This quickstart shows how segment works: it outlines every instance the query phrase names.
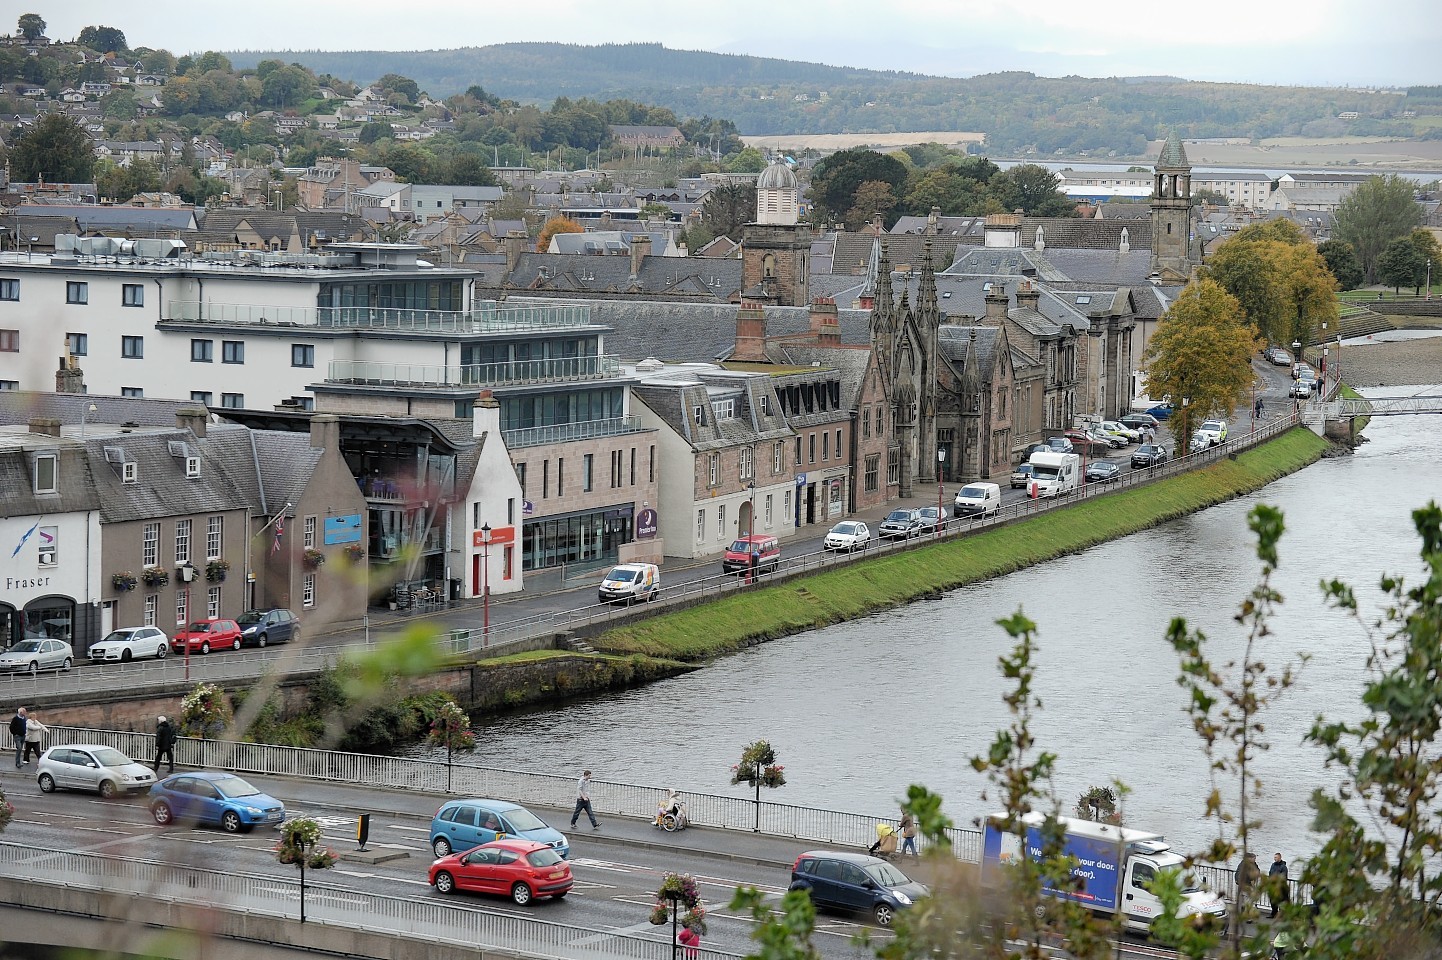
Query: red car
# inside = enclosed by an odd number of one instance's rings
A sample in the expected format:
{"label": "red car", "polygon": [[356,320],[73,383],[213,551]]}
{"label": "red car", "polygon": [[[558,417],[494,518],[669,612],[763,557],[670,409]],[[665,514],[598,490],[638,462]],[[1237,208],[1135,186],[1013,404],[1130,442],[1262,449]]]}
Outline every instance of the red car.
{"label": "red car", "polygon": [[228,649],[239,650],[242,644],[242,636],[240,626],[232,619],[208,618],[190,623],[184,630],[177,632],[172,642],[175,653],[182,653],[187,650],[207,655],[214,649]]}
{"label": "red car", "polygon": [[429,881],[439,893],[447,894],[461,890],[509,896],[517,905],[525,905],[538,897],[563,898],[573,887],[574,881],[570,865],[549,845],[534,841],[512,838],[492,841],[466,851],[448,855],[435,861],[429,869]]}

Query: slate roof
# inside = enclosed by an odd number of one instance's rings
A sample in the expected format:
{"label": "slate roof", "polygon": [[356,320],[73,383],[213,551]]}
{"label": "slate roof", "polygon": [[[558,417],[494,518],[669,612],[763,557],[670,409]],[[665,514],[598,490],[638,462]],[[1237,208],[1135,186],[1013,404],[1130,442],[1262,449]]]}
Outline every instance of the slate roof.
{"label": "slate roof", "polygon": [[1157,169],[1189,169],[1190,167],[1183,144],[1174,130],[1167,137],[1156,165]]}
{"label": "slate roof", "polygon": [[[930,240],[933,263],[939,266],[950,262],[958,253],[958,241],[954,238],[888,234],[885,238],[888,256],[894,268],[907,264],[919,271],[923,259],[926,241]],[[865,276],[870,266],[875,235],[869,232],[838,232],[836,236],[831,273]]]}
{"label": "slate roof", "polygon": [[[692,371],[669,372],[644,381],[632,388],[632,394],[698,451],[717,450],[764,440],[791,436],[793,432],[776,402],[770,402],[770,413],[763,413],[758,399],[763,391],[769,396],[772,386],[768,377],[728,375],[719,371],[702,374]],[[730,418],[717,418],[711,403],[712,397],[735,397],[738,401],[737,416]],[[692,414],[694,408],[704,404],[709,411],[703,424],[697,424]]]}
{"label": "slate roof", "polygon": [[196,230],[196,211],[192,208],[166,208],[119,206],[99,206],[64,204],[46,204],[42,205],[23,204],[14,211],[25,221],[34,216],[65,217],[74,218],[82,231],[113,230],[128,230],[140,235],[149,235],[154,230],[172,231]]}
{"label": "slate roof", "polygon": [[269,430],[256,430],[251,432],[266,504],[261,512],[270,513],[280,510],[286,503],[298,503],[304,490],[323,454],[323,450],[311,447],[309,432],[289,432]]}
{"label": "slate roof", "polygon": [[[965,237],[980,238],[984,236],[984,217],[966,216],[940,216],[937,220],[937,239],[949,238],[958,239]],[[930,224],[929,216],[909,216],[901,216],[888,232],[892,235],[905,234],[923,234]]]}
{"label": "slate roof", "polygon": [[[11,430],[0,429],[0,517],[27,517],[93,510],[99,508],[99,498],[88,478],[88,463],[82,450],[71,441],[30,434],[22,426]],[[38,450],[57,453],[57,494],[37,495],[34,491],[31,451]],[[14,545],[5,543],[4,548],[8,550]]]}
{"label": "slate roof", "polygon": [[999,327],[980,325],[967,326],[943,324],[938,329],[938,348],[944,358],[951,364],[959,376],[965,371],[968,355],[975,351],[973,370],[984,380],[989,378],[997,343],[1001,339]]}
{"label": "slate roof", "polygon": [[505,280],[514,289],[561,292],[586,296],[643,292],[654,295],[670,295],[694,299],[728,301],[740,291],[742,262],[736,259],[692,258],[649,256],[644,259],[633,284],[630,255],[599,256],[584,254],[550,254],[528,253],[520,257],[516,267]]}
{"label": "slate roof", "polygon": [[871,352],[869,348],[861,346],[837,347],[826,347],[809,344],[789,345],[783,343],[768,347],[768,352],[773,352],[785,362],[803,366],[818,364],[822,367],[836,370],[840,377],[842,409],[850,411],[856,409],[866,373],[869,367]]}
{"label": "slate roof", "polygon": [[[236,486],[204,439],[198,440],[188,430],[173,429],[126,433],[113,432],[103,435],[87,435],[83,442],[100,505],[102,522],[140,521],[162,517],[245,509],[250,504],[243,491]],[[172,442],[203,460],[199,478],[187,478],[185,458],[172,453]],[[136,464],[136,483],[122,483],[121,460]]]}
{"label": "slate roof", "polygon": [[1152,271],[1149,244],[1140,248],[1134,245],[1126,254],[1115,251],[1097,251],[1046,247],[1045,260],[1062,276],[1046,278],[1047,284],[1064,283],[1069,279],[1088,282],[1103,282],[1144,284]]}
{"label": "slate roof", "polygon": [[994,277],[1021,276],[1025,270],[1035,271],[1035,277],[1044,282],[1069,279],[1066,275],[1055,267],[1048,258],[1051,251],[1041,252],[1029,247],[958,247],[956,260],[944,270],[937,274],[938,284],[944,276],[975,276]]}
{"label": "slate roof", "polygon": [[[141,426],[175,427],[177,410],[198,408],[196,403],[188,401],[22,391],[0,391],[0,424],[27,424],[31,418],[55,418],[68,425],[80,425],[83,411],[89,425],[119,425],[131,423]],[[87,411],[91,402],[98,408],[93,415]]]}
{"label": "slate roof", "polygon": [[1043,228],[1045,249],[1049,251],[1056,247],[1108,250],[1119,250],[1122,230],[1127,230],[1129,248],[1150,248],[1152,237],[1152,224],[1149,216],[1142,220],[1100,219],[1092,218],[1028,218],[1023,221],[1021,239],[1023,246],[1035,247],[1037,228]]}
{"label": "slate roof", "polygon": [[1149,204],[1139,203],[1105,202],[1098,207],[1098,219],[1128,221],[1144,221],[1150,224],[1151,210]]}

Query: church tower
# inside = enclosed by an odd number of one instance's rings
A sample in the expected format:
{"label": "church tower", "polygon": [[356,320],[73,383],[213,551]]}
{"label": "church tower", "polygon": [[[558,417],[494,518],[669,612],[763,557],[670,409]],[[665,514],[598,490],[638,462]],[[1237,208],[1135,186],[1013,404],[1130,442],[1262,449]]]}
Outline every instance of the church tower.
{"label": "church tower", "polygon": [[744,225],[742,241],[742,285],[744,298],[761,303],[788,306],[807,306],[809,302],[808,278],[811,235],[809,226],[799,224],[799,193],[795,175],[785,163],[779,159],[774,161],[760,174],[757,184],[757,221]]}
{"label": "church tower", "polygon": [[1150,202],[1152,226],[1151,269],[1165,281],[1185,283],[1191,276],[1191,168],[1180,140],[1173,131],[1166,140],[1154,171],[1154,189]]}

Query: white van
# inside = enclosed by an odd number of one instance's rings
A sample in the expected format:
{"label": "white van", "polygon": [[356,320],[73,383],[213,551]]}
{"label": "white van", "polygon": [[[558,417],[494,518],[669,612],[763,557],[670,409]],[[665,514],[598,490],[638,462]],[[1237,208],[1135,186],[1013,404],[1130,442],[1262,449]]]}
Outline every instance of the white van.
{"label": "white van", "polygon": [[1039,452],[1033,454],[1030,460],[1033,470],[1033,477],[1030,487],[1034,496],[1047,497],[1055,497],[1074,491],[1077,487],[1080,470],[1080,457],[1073,453]]}
{"label": "white van", "polygon": [[954,500],[953,517],[974,516],[988,516],[995,513],[999,508],[1001,500],[1001,490],[999,484],[987,482],[969,483],[959,491]]}
{"label": "white van", "polygon": [[617,602],[627,605],[639,601],[654,601],[659,595],[661,577],[658,565],[647,563],[628,563],[615,566],[606,575],[598,587],[598,596],[601,603]]}

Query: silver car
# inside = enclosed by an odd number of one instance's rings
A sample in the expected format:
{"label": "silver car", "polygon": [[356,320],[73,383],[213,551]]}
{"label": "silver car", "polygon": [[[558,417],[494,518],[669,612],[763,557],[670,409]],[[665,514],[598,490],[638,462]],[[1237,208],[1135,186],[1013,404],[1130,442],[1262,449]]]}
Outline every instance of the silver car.
{"label": "silver car", "polygon": [[42,670],[70,670],[73,662],[73,652],[69,643],[55,639],[24,639],[0,655],[0,672],[16,673],[25,672],[33,675]]}
{"label": "silver car", "polygon": [[122,793],[146,791],[155,783],[155,774],[150,768],[133,760],[113,747],[102,745],[80,744],[52,747],[43,754],[38,762],[37,781],[42,792],[50,793],[59,788],[93,791],[108,799]]}

